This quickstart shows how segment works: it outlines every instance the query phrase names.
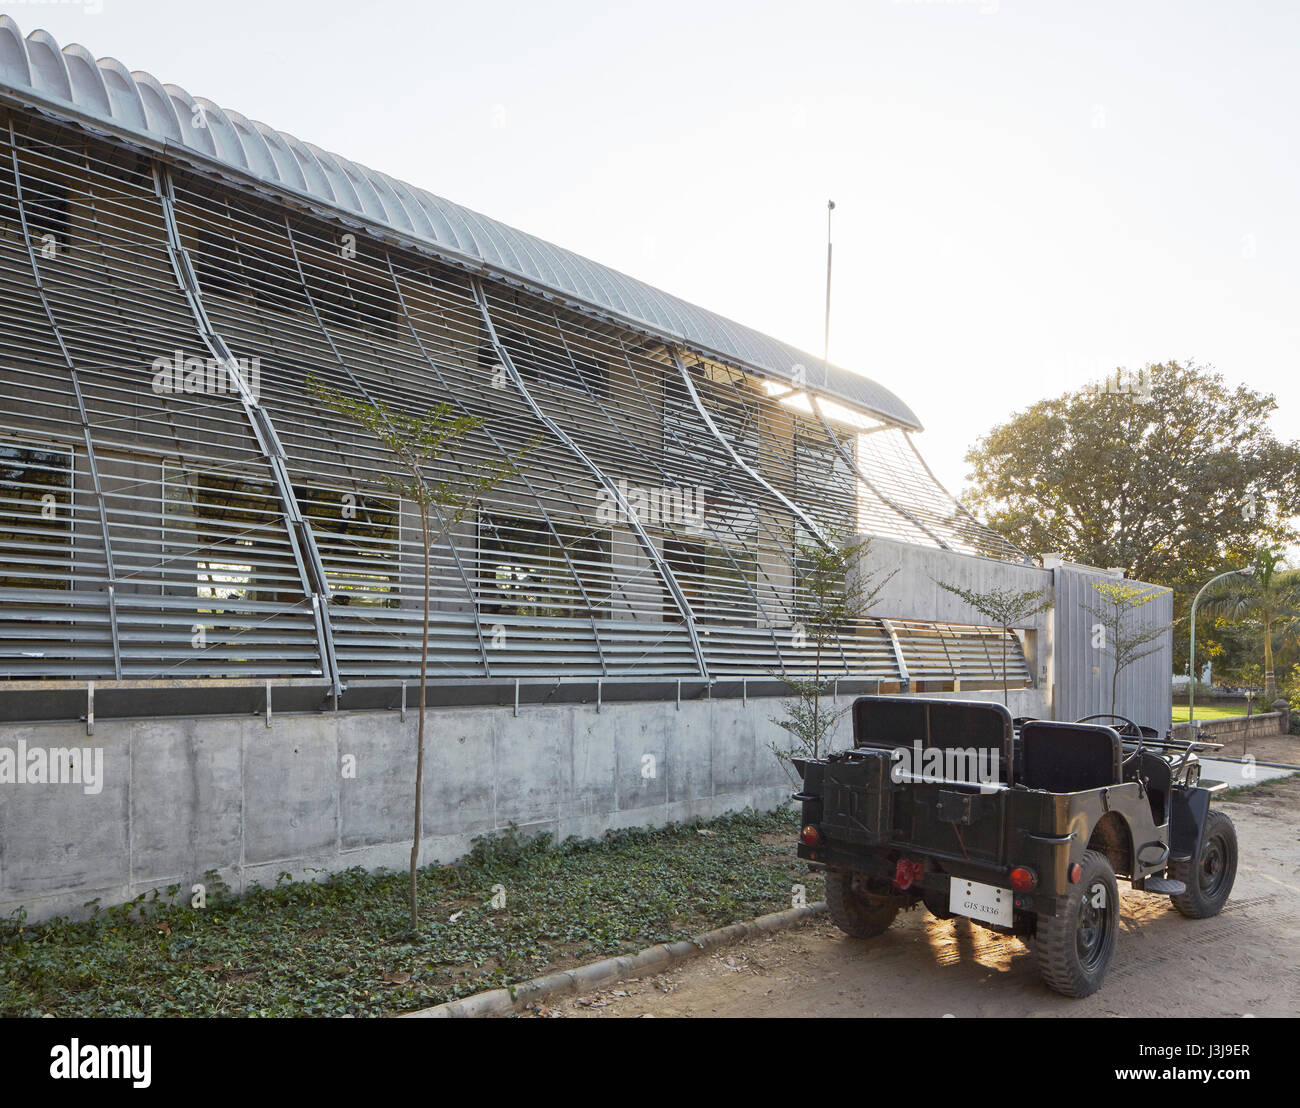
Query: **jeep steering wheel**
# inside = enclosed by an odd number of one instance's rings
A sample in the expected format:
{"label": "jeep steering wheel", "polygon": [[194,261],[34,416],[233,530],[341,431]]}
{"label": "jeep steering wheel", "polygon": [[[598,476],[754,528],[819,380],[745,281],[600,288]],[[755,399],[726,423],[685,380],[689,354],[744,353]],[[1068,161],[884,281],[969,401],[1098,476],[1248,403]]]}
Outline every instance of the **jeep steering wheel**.
{"label": "jeep steering wheel", "polygon": [[1139,726],[1133,721],[1127,717],[1112,713],[1104,713],[1088,716],[1074,722],[1083,723],[1103,719],[1122,721],[1126,726],[1118,731],[1122,740],[1127,739],[1135,739],[1137,743],[1136,749],[1122,760],[1122,770],[1127,771],[1130,767],[1139,763],[1143,752],[1143,734]]}
{"label": "jeep steering wheel", "polygon": [[1078,723],[1086,723],[1101,719],[1120,720],[1127,726],[1119,732],[1122,738],[1131,738],[1140,740],[1143,736],[1141,729],[1134,721],[1121,715],[1110,713],[1093,715],[1074,721]]}

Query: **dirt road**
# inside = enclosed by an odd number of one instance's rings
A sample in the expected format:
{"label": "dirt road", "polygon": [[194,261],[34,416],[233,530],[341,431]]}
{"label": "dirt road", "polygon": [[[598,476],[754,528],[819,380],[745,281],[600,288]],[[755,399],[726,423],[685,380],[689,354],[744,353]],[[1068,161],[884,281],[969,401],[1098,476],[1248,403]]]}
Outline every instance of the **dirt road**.
{"label": "dirt road", "polygon": [[873,941],[848,939],[824,918],[773,937],[739,944],[658,976],[618,984],[591,996],[563,999],[525,1015],[574,1018],[613,1017],[1090,1016],[1294,1016],[1300,1013],[1300,777],[1258,786],[1239,801],[1221,805],[1237,825],[1242,855],[1233,894],[1220,917],[1189,921],[1174,911],[1167,898],[1134,892],[1121,882],[1124,899],[1117,952],[1102,990],[1087,999],[1073,1000],[1054,995],[1041,984],[1031,951],[1018,939],[1000,936],[962,920],[940,921],[920,907],[901,915],[889,931]]}

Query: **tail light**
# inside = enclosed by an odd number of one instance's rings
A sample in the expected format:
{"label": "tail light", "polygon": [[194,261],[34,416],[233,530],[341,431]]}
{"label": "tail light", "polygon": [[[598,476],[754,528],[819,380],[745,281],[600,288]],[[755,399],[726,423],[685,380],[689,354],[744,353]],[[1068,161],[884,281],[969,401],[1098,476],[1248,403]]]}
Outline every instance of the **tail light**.
{"label": "tail light", "polygon": [[810,824],[803,827],[801,834],[801,839],[806,845],[815,847],[823,844],[823,837],[818,828]]}
{"label": "tail light", "polygon": [[1033,871],[1027,867],[1019,866],[1012,869],[1008,877],[1014,890],[1023,892],[1031,890],[1036,884],[1037,878]]}

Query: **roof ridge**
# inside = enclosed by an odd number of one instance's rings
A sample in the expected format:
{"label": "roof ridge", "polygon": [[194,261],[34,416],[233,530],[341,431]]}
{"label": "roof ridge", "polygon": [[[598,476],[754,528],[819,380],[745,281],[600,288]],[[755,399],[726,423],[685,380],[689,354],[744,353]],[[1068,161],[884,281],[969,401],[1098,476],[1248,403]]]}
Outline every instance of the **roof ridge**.
{"label": "roof ridge", "polygon": [[[580,254],[275,129],[139,70],[131,71],[111,56],[97,59],[79,43],[61,47],[46,30],[33,30],[25,39],[12,17],[0,14],[0,83],[52,106],[69,105],[80,114],[164,144],[179,145],[281,189],[367,219],[437,248],[452,249],[549,291],[575,298],[630,321],[785,381],[792,381],[802,365],[807,382],[821,377],[822,360],[759,331]],[[871,379],[832,365],[820,389],[829,396],[908,429],[921,429],[916,414],[891,391]]]}

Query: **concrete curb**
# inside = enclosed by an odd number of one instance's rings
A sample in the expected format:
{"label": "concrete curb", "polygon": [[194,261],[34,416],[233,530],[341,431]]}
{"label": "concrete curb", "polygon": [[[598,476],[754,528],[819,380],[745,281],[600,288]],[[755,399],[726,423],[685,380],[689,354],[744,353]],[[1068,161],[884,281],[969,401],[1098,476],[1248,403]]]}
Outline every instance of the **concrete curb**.
{"label": "concrete curb", "polygon": [[1214,756],[1207,756],[1201,760],[1208,761],[1216,761],[1242,765],[1252,764],[1266,768],[1286,769],[1300,772],[1300,765],[1286,763],[1264,762],[1257,759],[1250,763],[1241,758],[1229,758]]}
{"label": "concrete curb", "polygon": [[403,1014],[399,1018],[476,1018],[502,1014],[557,995],[585,993],[622,980],[658,972],[702,954],[748,938],[772,934],[788,929],[825,912],[825,900],[809,905],[763,916],[752,921],[733,924],[701,934],[690,940],[652,946],[635,954],[609,958],[591,964],[529,980],[504,988],[494,989],[432,1007]]}

